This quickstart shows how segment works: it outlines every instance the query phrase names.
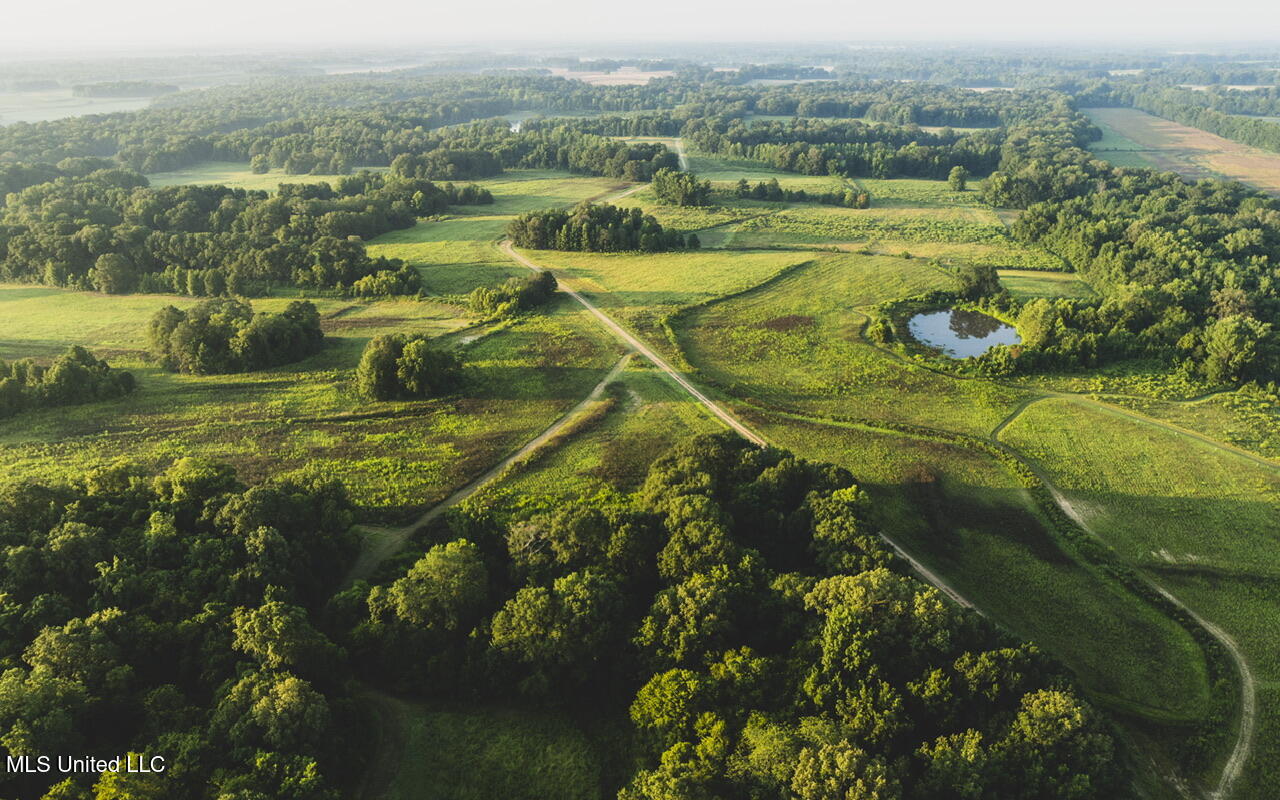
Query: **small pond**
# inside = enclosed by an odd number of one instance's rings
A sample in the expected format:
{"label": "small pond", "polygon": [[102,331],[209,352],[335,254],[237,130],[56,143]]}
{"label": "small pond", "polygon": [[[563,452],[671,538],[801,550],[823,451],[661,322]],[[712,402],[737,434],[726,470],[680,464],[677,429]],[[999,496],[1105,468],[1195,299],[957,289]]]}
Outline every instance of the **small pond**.
{"label": "small pond", "polygon": [[939,349],[952,357],[965,358],[981,355],[994,346],[1016,344],[1022,340],[1014,328],[988,315],[976,311],[957,309],[918,313],[908,321],[908,328],[912,336],[922,343]]}

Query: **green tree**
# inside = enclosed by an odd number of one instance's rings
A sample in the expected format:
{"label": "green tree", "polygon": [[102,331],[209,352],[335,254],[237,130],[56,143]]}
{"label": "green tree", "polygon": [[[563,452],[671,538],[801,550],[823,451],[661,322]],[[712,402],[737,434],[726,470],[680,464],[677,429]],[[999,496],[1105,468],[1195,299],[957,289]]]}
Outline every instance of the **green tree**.
{"label": "green tree", "polygon": [[966,168],[962,166],[953,166],[948,175],[948,184],[953,191],[960,192],[966,191],[967,186],[968,172]]}
{"label": "green tree", "polygon": [[311,625],[303,608],[278,601],[270,601],[256,608],[238,608],[232,613],[233,633],[233,648],[254,657],[264,668],[271,670],[304,667],[313,670],[330,659],[333,645]]}
{"label": "green tree", "polygon": [[101,292],[111,294],[120,294],[127,293],[133,289],[137,279],[137,271],[132,263],[126,256],[116,253],[106,253],[97,257],[90,274],[90,280],[95,289]]}
{"label": "green tree", "polygon": [[411,567],[406,575],[393,582],[388,591],[390,606],[399,619],[422,628],[440,630],[457,630],[476,617],[488,595],[488,573],[478,548],[467,540],[461,539],[445,544],[435,545]]}

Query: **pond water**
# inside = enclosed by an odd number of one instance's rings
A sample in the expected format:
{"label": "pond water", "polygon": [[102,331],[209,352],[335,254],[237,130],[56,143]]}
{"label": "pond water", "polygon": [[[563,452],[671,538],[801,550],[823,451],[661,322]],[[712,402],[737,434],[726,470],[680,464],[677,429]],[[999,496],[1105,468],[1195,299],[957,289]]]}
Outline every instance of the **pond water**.
{"label": "pond water", "polygon": [[912,336],[922,343],[935,347],[956,358],[967,358],[981,355],[995,345],[1017,344],[1022,340],[1014,328],[988,315],[974,311],[958,308],[917,314],[908,321],[908,327]]}

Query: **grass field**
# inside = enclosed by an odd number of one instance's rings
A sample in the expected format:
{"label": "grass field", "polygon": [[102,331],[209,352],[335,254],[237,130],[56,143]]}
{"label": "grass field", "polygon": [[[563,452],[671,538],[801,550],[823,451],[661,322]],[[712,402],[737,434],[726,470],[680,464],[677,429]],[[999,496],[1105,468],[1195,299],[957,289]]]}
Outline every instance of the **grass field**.
{"label": "grass field", "polygon": [[859,333],[865,318],[858,309],[887,300],[952,286],[952,279],[941,270],[918,260],[881,256],[825,255],[758,290],[695,310],[679,319],[675,330],[686,357],[706,378],[738,395],[776,407],[833,417],[850,416],[984,434],[1012,410],[1024,396],[1020,391],[983,381],[960,380],[896,359],[866,342]]}
{"label": "grass field", "polygon": [[1205,131],[1175,123],[1134,109],[1116,108],[1096,108],[1084,110],[1104,132],[1104,139],[1090,147],[1094,152],[1120,166],[1147,166],[1176,172],[1192,180],[1210,177],[1221,177],[1237,180],[1273,194],[1280,194],[1280,155],[1241,144]]}
{"label": "grass field", "polygon": [[660,347],[664,346],[664,335],[659,325],[660,319],[680,308],[751,287],[790,266],[806,260],[810,254],[789,252],[721,253],[705,250],[656,254],[616,253],[607,254],[543,251],[535,254],[538,264],[560,271],[572,279],[576,288],[588,294],[597,304],[647,338],[650,343]]}
{"label": "grass field", "polygon": [[[162,296],[111,297],[54,290],[13,287],[1,289],[0,357],[50,356],[71,344],[83,344],[136,373],[141,387],[123,400],[25,414],[0,422],[0,450],[7,463],[5,479],[57,479],[77,474],[91,466],[125,457],[157,470],[185,455],[203,456],[233,463],[248,482],[310,466],[344,479],[365,512],[394,519],[434,503],[520,445],[585,396],[616,357],[616,351],[585,312],[568,302],[485,337],[477,331],[452,341],[466,349],[468,386],[464,396],[419,403],[373,403],[356,396],[351,376],[366,340],[381,332],[443,334],[467,324],[456,308],[431,302],[399,301],[364,303],[333,299],[317,299],[329,342],[324,352],[291,366],[243,375],[191,376],[168,373],[143,359],[146,324],[153,310],[165,304],[190,305],[193,299]],[[283,308],[286,298],[255,301],[257,309]]]}
{"label": "grass field", "polygon": [[1132,563],[1148,566],[1183,565],[1210,570],[1247,570],[1254,574],[1280,578],[1280,467],[1266,468],[1232,452],[1092,406],[1051,398],[1032,404],[1004,430],[1002,438],[1040,462],[1072,498],[1091,527]]}
{"label": "grass field", "polygon": [[[255,174],[243,162],[206,162],[186,169],[151,174],[147,176],[152,186],[160,187],[191,184],[221,184],[236,188],[255,190],[274,191],[283,183],[332,183],[344,176],[338,175],[287,174],[281,169],[277,168],[263,174]],[[384,167],[361,167],[360,170],[385,171]]]}
{"label": "grass field", "polygon": [[1098,296],[1088,284],[1072,273],[999,269],[1000,282],[1015,298],[1022,299],[1041,297],[1061,297],[1086,299]]}

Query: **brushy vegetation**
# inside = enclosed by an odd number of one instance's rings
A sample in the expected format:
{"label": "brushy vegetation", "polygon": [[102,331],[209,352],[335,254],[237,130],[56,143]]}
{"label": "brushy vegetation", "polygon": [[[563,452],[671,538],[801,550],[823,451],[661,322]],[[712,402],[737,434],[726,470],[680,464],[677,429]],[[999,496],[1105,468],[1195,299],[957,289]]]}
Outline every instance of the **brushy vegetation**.
{"label": "brushy vegetation", "polygon": [[72,346],[46,366],[27,358],[10,364],[0,359],[0,418],[12,416],[26,409],[74,405],[121,397],[136,389],[136,380],[131,372],[111,369],[106,361],[95,357],[82,347]]}

